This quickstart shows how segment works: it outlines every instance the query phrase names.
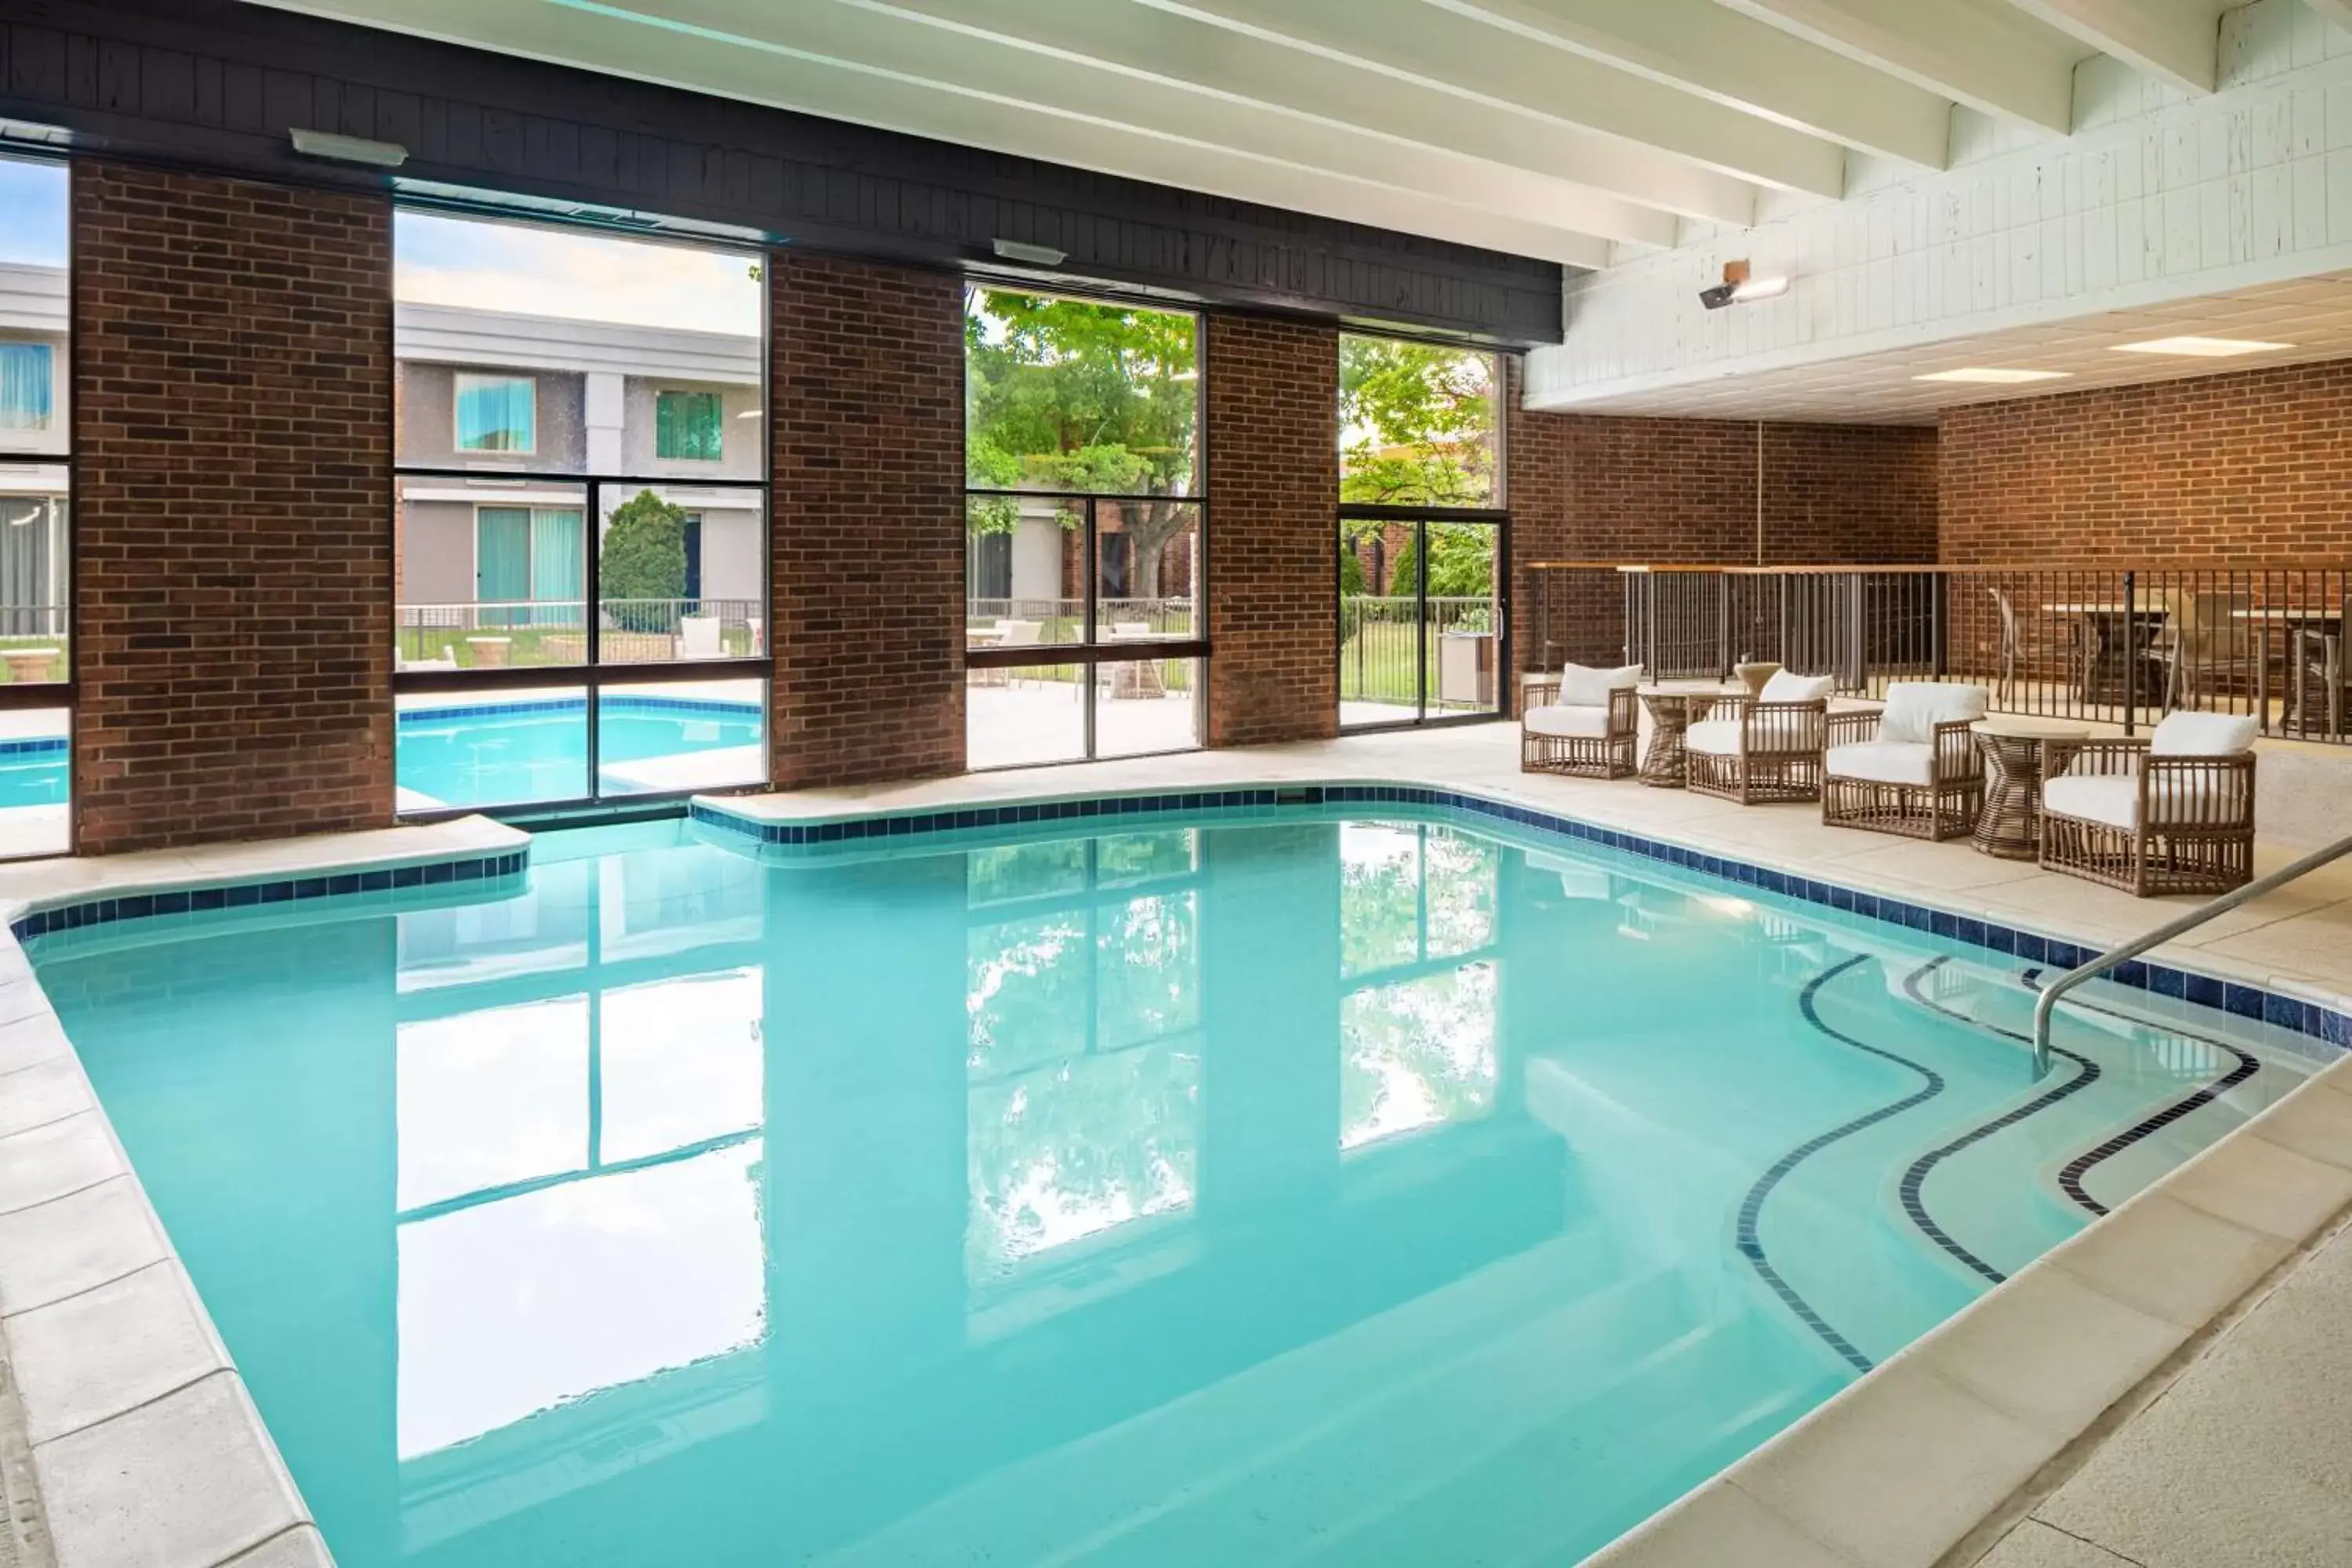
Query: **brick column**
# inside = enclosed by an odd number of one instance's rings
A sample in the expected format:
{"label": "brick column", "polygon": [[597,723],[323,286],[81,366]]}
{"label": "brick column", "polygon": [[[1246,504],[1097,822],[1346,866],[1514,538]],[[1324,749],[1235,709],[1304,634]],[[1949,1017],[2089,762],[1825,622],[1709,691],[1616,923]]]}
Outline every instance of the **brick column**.
{"label": "brick column", "polygon": [[389,201],[83,161],[74,170],[75,561],[79,605],[74,648],[79,689],[74,772],[80,848],[97,853],[388,825],[394,813],[392,689],[392,215]]}
{"label": "brick column", "polygon": [[964,568],[961,281],[952,274],[786,253],[772,257],[773,345],[770,417],[773,457],[772,750],[773,782],[780,787],[827,786],[958,773],[964,768],[963,581]]}
{"label": "brick column", "polygon": [[[1535,561],[1579,558],[1569,508],[1571,421],[1563,416],[1522,410],[1523,361],[1517,354],[1503,355],[1505,502],[1511,513],[1507,603],[1513,661],[1521,673],[1556,668],[1576,653],[1564,650],[1563,627],[1580,612],[1588,620],[1598,606],[1570,600],[1594,597],[1588,585],[1552,581],[1547,606],[1544,584],[1529,566]],[[1518,681],[1511,679],[1505,699],[1507,713],[1517,711]],[[1548,636],[1554,646],[1549,654],[1544,647]]]}
{"label": "brick column", "polygon": [[1214,747],[1330,737],[1336,732],[1338,711],[1337,620],[1338,344],[1334,327],[1212,313],[1206,317],[1206,448],[1210,512],[1207,583],[1209,637],[1208,739]]}

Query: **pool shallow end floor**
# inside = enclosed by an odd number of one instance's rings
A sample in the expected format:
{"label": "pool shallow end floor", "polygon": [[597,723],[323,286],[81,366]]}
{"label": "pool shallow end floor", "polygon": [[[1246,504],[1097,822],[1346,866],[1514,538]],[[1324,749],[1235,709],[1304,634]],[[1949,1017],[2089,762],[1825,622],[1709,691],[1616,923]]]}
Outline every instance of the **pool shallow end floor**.
{"label": "pool shallow end floor", "polygon": [[[2029,1268],[1602,1554],[1609,1563],[1929,1563],[1977,1542],[2086,1428],[2287,1264],[2352,1194],[2352,1080],[2339,1065]],[[67,1563],[324,1563],[327,1554],[128,1166],[16,942],[0,942],[0,1327],[24,1385],[46,1520]],[[306,878],[368,865],[510,850],[520,835],[471,819],[385,834],[20,869],[0,884],[8,909],[192,882]],[[1227,781],[1299,773],[1271,752],[1223,759]],[[837,815],[847,803],[772,797],[779,816]],[[988,781],[961,799],[1006,798],[1006,781]]]}

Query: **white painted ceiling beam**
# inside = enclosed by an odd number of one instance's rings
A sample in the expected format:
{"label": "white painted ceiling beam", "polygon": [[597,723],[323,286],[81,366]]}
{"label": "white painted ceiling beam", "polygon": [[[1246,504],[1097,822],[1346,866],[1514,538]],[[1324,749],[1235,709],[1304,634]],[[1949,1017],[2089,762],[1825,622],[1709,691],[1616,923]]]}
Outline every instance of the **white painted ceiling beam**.
{"label": "white painted ceiling beam", "polygon": [[[1175,84],[1207,96],[1211,113],[1223,103],[1308,118],[1556,178],[1682,216],[1741,226],[1753,222],[1756,187],[1747,181],[1640,142],[1440,90],[1412,78],[1374,75],[1331,55],[1267,43],[1170,11],[1122,3],[1072,5],[1066,0],[846,0],[858,7],[899,16],[1029,53],[1036,62],[1038,94],[1052,99],[1073,72],[1092,69],[1154,84]],[[1202,110],[1194,108],[1186,117],[1197,125]]]}
{"label": "white painted ceiling beam", "polygon": [[1458,101],[1507,108],[1543,123],[1576,126],[1638,142],[1759,184],[1833,197],[1843,195],[1843,147],[1834,141],[1560,48],[1528,48],[1498,37],[1484,19],[1417,0],[1137,0],[1135,4],[1215,26],[1273,47],[1286,62],[1313,53],[1375,75],[1360,86],[1370,112],[1396,82],[1408,82]]}
{"label": "white painted ceiling beam", "polygon": [[2207,95],[2214,90],[2218,74],[2220,18],[2228,6],[2218,0],[2011,0],[2021,9],[2084,43],[2193,95]]}
{"label": "white painted ceiling beam", "polygon": [[[636,0],[645,47],[659,48],[671,39],[714,38],[768,54],[772,66],[794,56],[989,104],[1008,122],[1060,115],[1191,146],[1204,146],[1521,216],[1605,238],[1658,247],[1672,245],[1679,226],[1670,213],[1623,197],[1396,136],[1367,132],[1290,110],[1212,93],[1166,79],[1101,70],[855,0],[805,0],[782,7],[768,0]],[[892,121],[894,128],[919,132],[919,124]]]}
{"label": "white painted ceiling beam", "polygon": [[[649,26],[606,4],[593,8],[501,0],[401,0],[397,7],[369,0],[263,0],[274,5],[667,85],[1256,202],[1588,268],[1606,265],[1611,241],[1574,226],[1559,214],[1495,210],[1376,180],[1333,174],[1281,155],[1142,131],[1121,117],[1082,112],[1054,103],[1015,103],[974,89],[945,90],[937,83],[709,29]],[[1674,220],[1641,207],[1632,212],[1671,226]]]}
{"label": "white painted ceiling beam", "polygon": [[1940,170],[1948,163],[1950,103],[1947,98],[1797,37],[1775,26],[1727,11],[1713,0],[1426,0],[1434,5],[1487,21],[1497,28],[1843,144]]}
{"label": "white painted ceiling beam", "polygon": [[1976,109],[2063,137],[2072,131],[2073,65],[2093,50],[1997,0],[1979,5],[1976,0],[1720,0],[1721,5],[1781,28],[1788,33]]}
{"label": "white painted ceiling beam", "polygon": [[2352,32],[2352,0],[2305,0],[2310,7],[2322,17],[2347,32]]}

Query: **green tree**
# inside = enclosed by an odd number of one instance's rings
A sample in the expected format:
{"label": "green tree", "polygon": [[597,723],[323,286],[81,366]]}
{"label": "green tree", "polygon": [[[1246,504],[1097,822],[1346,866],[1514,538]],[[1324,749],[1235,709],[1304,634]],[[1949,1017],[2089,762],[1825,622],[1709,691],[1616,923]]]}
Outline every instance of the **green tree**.
{"label": "green tree", "polygon": [[[647,489],[614,509],[600,545],[599,574],[601,598],[607,604],[633,600],[677,601],[684,597],[687,586],[686,510]],[[636,608],[622,617],[634,631],[675,631],[676,611],[669,604]]]}
{"label": "green tree", "polygon": [[[1160,557],[1168,543],[1192,523],[1197,443],[1197,321],[1188,314],[978,288],[966,293],[967,482],[976,488],[1127,495],[1144,499],[1116,503],[1116,520],[1129,539],[1138,595],[1158,596]],[[975,497],[968,507],[968,525],[974,533],[1008,532],[1019,518],[1018,503],[1006,497]]]}
{"label": "green tree", "polygon": [[1496,361],[1486,353],[1378,337],[1340,335],[1340,416],[1343,434],[1341,500],[1347,502],[1407,505],[1472,506],[1491,504],[1494,495]]}
{"label": "green tree", "polygon": [[[1484,525],[1430,524],[1427,529],[1432,549],[1427,593],[1433,597],[1486,597],[1493,591],[1495,535],[1492,529]],[[1418,543],[1410,540],[1398,555],[1391,576],[1391,593],[1401,596],[1412,595],[1419,561]]]}

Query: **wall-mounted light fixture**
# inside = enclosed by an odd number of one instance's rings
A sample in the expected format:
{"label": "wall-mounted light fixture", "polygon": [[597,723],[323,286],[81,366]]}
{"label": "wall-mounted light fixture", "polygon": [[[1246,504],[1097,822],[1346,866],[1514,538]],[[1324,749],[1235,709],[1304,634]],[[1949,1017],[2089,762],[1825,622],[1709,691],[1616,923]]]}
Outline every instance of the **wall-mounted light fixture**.
{"label": "wall-mounted light fixture", "polygon": [[1062,249],[998,237],[992,240],[992,252],[1000,258],[1037,266],[1058,267],[1066,259],[1067,253]]}
{"label": "wall-mounted light fixture", "polygon": [[1748,259],[1727,261],[1723,268],[1723,280],[1719,285],[1702,289],[1698,297],[1704,307],[1711,311],[1737,303],[1748,303],[1785,294],[1790,286],[1790,279],[1785,274],[1759,278],[1753,276]]}
{"label": "wall-mounted light fixture", "polygon": [[294,129],[289,133],[295,151],[307,156],[386,168],[398,168],[405,163],[409,153],[402,144],[307,129]]}

